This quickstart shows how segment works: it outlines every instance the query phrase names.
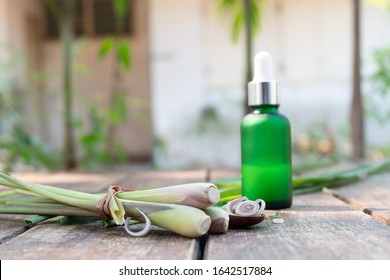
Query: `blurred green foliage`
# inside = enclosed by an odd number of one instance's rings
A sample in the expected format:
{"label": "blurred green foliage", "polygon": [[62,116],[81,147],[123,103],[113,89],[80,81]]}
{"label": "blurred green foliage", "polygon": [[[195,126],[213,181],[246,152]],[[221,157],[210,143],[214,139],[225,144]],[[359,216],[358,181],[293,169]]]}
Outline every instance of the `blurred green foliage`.
{"label": "blurred green foliage", "polygon": [[374,51],[373,55],[375,66],[374,72],[370,75],[369,80],[371,84],[371,88],[370,92],[365,95],[365,107],[367,115],[376,121],[381,125],[385,125],[389,123],[390,119],[390,109],[383,105],[390,96],[390,47],[384,47]]}
{"label": "blurred green foliage", "polygon": [[24,55],[16,54],[0,60],[0,151],[0,168],[8,171],[12,171],[18,166],[28,166],[35,169],[55,169],[59,167],[59,155],[54,152],[37,137],[26,130],[24,126],[23,119],[18,108],[20,103],[16,98],[14,86],[13,70],[17,67],[25,63]]}
{"label": "blurred green foliage", "polygon": [[35,169],[40,169],[44,168],[50,170],[56,169],[60,167],[60,158],[58,154],[53,152],[48,146],[30,133],[26,132],[20,124],[16,124],[5,139],[0,140],[0,148],[5,154],[1,164],[3,164],[2,168],[7,171],[12,171],[18,163],[24,166],[29,166]]}

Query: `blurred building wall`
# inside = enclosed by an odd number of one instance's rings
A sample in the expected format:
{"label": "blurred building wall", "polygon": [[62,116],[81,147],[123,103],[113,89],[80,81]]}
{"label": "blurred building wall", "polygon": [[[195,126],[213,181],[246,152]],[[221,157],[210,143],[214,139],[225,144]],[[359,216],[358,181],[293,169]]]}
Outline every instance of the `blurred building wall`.
{"label": "blurred building wall", "polygon": [[[168,168],[183,166],[225,166],[240,167],[239,127],[243,112],[242,103],[246,102],[243,85],[244,75],[244,59],[243,38],[235,45],[230,40],[230,21],[216,12],[216,1],[198,0],[180,1],[170,0],[164,1],[150,0],[152,93],[154,133],[158,144],[154,148],[157,165]],[[254,51],[268,50],[274,58],[274,75],[282,84],[282,101],[281,112],[288,116],[292,124],[293,136],[306,133],[311,125],[321,123],[328,127],[337,139],[340,147],[348,152],[349,144],[343,135],[347,134],[351,95],[352,59],[352,1],[344,0],[318,1],[304,0],[277,0],[266,3],[263,15],[261,35],[254,42]],[[364,2],[362,16],[362,57],[363,93],[369,94],[367,76],[373,67],[372,52],[374,48],[390,44],[390,36],[385,35],[390,28],[390,13],[384,9],[376,7]],[[383,134],[383,129],[369,119],[367,127],[368,146],[390,144],[390,136]]]}
{"label": "blurred building wall", "polygon": [[[38,0],[0,0],[0,11],[6,15],[1,19],[5,22],[0,31],[0,41],[3,41],[8,53],[14,56],[23,56],[26,60],[19,65],[18,72],[14,78],[15,91],[20,92],[24,114],[28,130],[37,134],[52,147],[61,150],[63,137],[62,73],[62,46],[59,38],[48,38],[45,23],[44,1]],[[133,30],[130,36],[126,37],[132,51],[132,71],[121,74],[126,96],[127,118],[117,129],[117,141],[123,145],[131,160],[147,160],[151,158],[152,142],[152,127],[150,109],[149,55],[148,28],[148,5],[147,1],[136,0],[132,1],[134,9]],[[92,126],[93,120],[90,115],[90,109],[94,107],[103,110],[107,109],[109,95],[112,85],[112,74],[114,55],[110,55],[103,59],[98,58],[99,49],[104,39],[115,34],[104,36],[87,36],[77,37],[74,44],[74,100],[75,122],[83,128],[76,128],[76,138]]]}
{"label": "blurred building wall", "polygon": [[[231,40],[231,20],[218,13],[215,0],[135,0],[136,32],[129,40],[133,53],[133,69],[126,77],[128,119],[119,132],[119,137],[131,157],[140,158],[152,155],[156,166],[161,168],[210,167],[219,166],[238,167],[240,160],[239,126],[242,118],[246,101],[244,83],[244,48],[242,36],[235,45]],[[293,137],[305,133],[312,124],[323,123],[331,129],[345,149],[350,148],[342,135],[348,128],[349,106],[351,96],[352,44],[352,1],[346,0],[313,1],[309,0],[273,0],[266,3],[263,13],[261,33],[254,43],[254,51],[268,50],[274,58],[274,76],[282,83],[282,101],[281,112],[288,116],[292,123]],[[39,0],[0,0],[0,42],[5,44],[0,54],[25,53],[32,59],[15,73],[16,91],[24,97],[25,108],[24,112],[30,124],[29,129],[36,132],[53,147],[62,148],[61,61],[62,54],[59,40],[45,38],[42,5],[38,5]],[[75,95],[76,113],[86,128],[90,125],[89,108],[95,104],[105,107],[110,86],[112,58],[100,60],[96,56],[103,38],[87,37],[75,43]],[[390,16],[388,11],[371,5],[365,1],[362,11],[362,59],[363,91],[370,98],[370,89],[367,77],[373,70],[372,52],[376,48],[390,44]],[[367,139],[371,147],[390,143],[390,135],[383,133],[383,128],[369,120],[367,127]],[[29,76],[35,70],[36,75],[32,82]]]}

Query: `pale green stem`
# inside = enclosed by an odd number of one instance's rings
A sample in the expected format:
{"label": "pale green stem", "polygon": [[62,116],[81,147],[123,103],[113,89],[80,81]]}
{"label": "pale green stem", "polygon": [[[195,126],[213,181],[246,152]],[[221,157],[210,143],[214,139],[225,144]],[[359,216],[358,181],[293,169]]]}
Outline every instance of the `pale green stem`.
{"label": "pale green stem", "polygon": [[63,205],[55,206],[50,206],[40,207],[39,205],[35,206],[25,206],[21,207],[19,204],[15,206],[11,204],[0,204],[0,214],[31,214],[35,215],[56,216],[80,216],[97,217],[101,216],[96,212],[89,211],[74,207],[67,207]]}
{"label": "pale green stem", "polygon": [[0,193],[0,197],[4,197],[9,196],[15,194],[16,194],[16,190],[14,189],[10,189],[12,190],[1,191]]}
{"label": "pale green stem", "polygon": [[[5,197],[10,196],[16,194],[24,194],[36,196],[36,194],[32,192],[20,189],[10,189],[12,190],[1,191],[0,193],[0,197]],[[1,183],[1,177],[0,180],[0,185],[7,185]]]}
{"label": "pale green stem", "polygon": [[[66,196],[80,199],[84,199],[88,200],[89,199],[93,200],[96,199],[101,198],[101,195],[93,194],[86,193],[77,191],[60,188],[55,187],[41,184],[32,183],[28,183],[29,186],[31,186],[43,189],[62,195],[66,195]],[[22,187],[20,183],[28,184],[26,183],[13,177],[0,172],[0,177],[4,177],[0,179],[0,185],[2,185],[14,188],[18,188]],[[12,178],[12,181],[9,179]],[[30,194],[32,193],[28,193],[26,194]]]}
{"label": "pale green stem", "polygon": [[36,215],[31,217],[25,218],[25,223],[28,224],[35,224],[39,222],[41,222],[48,219],[52,218],[52,216]]}
{"label": "pale green stem", "polygon": [[[65,204],[71,205],[92,211],[96,211],[96,206],[99,200],[99,196],[97,196],[92,200],[88,200],[71,197],[67,197],[68,190],[58,188],[50,187],[45,187],[37,186],[33,184],[26,183],[4,173],[0,171],[0,177],[14,184],[13,188],[19,188],[27,190],[57,201],[61,202]],[[51,188],[55,192],[50,191]]]}

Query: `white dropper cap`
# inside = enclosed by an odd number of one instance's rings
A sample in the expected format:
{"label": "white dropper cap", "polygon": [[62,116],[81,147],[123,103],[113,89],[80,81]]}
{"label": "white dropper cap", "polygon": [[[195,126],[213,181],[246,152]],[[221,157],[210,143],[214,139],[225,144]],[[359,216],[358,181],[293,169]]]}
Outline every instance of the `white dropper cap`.
{"label": "white dropper cap", "polygon": [[272,62],[272,57],[268,52],[262,51],[256,54],[254,61],[254,76],[252,81],[248,83],[248,106],[266,105],[264,104],[273,105],[280,105],[279,88],[279,83],[273,79]]}
{"label": "white dropper cap", "polygon": [[254,60],[254,76],[252,82],[262,82],[271,81],[273,80],[272,65],[272,58],[270,54],[264,51],[260,51],[262,52],[257,53]]}

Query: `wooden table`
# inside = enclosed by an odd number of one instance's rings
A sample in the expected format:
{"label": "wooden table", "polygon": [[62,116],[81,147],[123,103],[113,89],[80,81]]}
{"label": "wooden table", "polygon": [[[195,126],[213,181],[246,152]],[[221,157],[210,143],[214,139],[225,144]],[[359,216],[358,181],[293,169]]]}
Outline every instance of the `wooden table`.
{"label": "wooden table", "polygon": [[[187,238],[155,227],[146,237],[130,237],[122,227],[103,228],[99,222],[77,225],[59,226],[55,217],[31,226],[24,223],[25,216],[9,215],[0,215],[0,260],[13,259],[129,259],[147,260],[238,259],[268,259],[272,260],[287,259],[329,259],[333,260],[350,259],[390,259],[390,173],[385,173],[371,177],[357,183],[336,189],[332,195],[321,192],[294,196],[293,205],[290,209],[279,211],[285,222],[282,224],[274,224],[269,219],[247,230],[230,230],[225,234],[210,234],[197,238]],[[115,183],[126,187],[150,187],[218,179],[238,175],[238,170],[224,170],[156,171],[131,169],[127,171],[107,174],[65,173],[45,174],[41,173],[27,174],[15,174],[21,179],[90,192],[102,192],[111,184]],[[268,215],[273,215],[275,211],[268,211]]]}

